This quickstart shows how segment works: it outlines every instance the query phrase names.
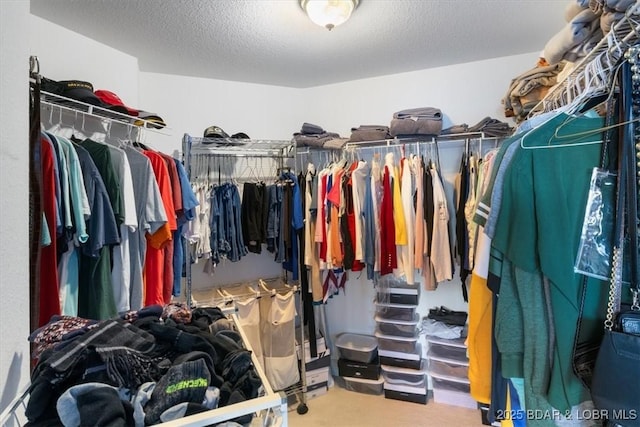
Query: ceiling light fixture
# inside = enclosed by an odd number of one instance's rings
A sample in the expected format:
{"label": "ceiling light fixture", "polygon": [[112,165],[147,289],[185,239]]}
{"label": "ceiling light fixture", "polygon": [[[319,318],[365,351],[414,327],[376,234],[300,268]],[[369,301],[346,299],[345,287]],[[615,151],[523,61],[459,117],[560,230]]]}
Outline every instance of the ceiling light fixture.
{"label": "ceiling light fixture", "polygon": [[300,0],[300,4],[302,8],[307,14],[312,22],[316,24],[331,30],[335,27],[344,23],[349,19],[353,11],[359,5],[359,0]]}

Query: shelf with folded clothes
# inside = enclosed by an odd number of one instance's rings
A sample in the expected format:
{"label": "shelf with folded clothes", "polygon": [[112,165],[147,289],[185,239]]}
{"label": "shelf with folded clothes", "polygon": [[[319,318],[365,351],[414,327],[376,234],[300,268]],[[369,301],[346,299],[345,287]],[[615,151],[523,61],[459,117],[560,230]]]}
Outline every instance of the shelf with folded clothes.
{"label": "shelf with folded clothes", "polygon": [[559,81],[549,89],[545,96],[529,111],[528,118],[539,114],[553,110],[568,104],[578,96],[586,91],[599,91],[606,90],[610,83],[610,74],[615,69],[615,65],[627,49],[629,47],[640,42],[640,3],[635,3],[628,8],[624,15],[596,45]]}
{"label": "shelf with folded clothes", "polygon": [[467,139],[476,139],[497,141],[505,137],[499,136],[488,136],[483,132],[465,132],[463,133],[442,134],[437,136],[431,135],[419,135],[403,137],[402,138],[398,137],[387,139],[366,141],[348,142],[345,146],[345,151],[354,148],[365,147],[369,146],[374,147],[397,147],[408,144],[434,144],[441,141],[463,141]]}
{"label": "shelf with folded clothes", "polygon": [[41,108],[46,107],[51,108],[50,114],[53,114],[55,109],[60,109],[60,112],[65,111],[69,112],[97,118],[103,120],[113,121],[130,127],[133,129],[148,131],[164,135],[172,135],[166,131],[170,130],[161,118],[156,115],[150,115],[147,119],[130,115],[119,111],[102,107],[60,95],[44,91],[40,91],[40,102]]}

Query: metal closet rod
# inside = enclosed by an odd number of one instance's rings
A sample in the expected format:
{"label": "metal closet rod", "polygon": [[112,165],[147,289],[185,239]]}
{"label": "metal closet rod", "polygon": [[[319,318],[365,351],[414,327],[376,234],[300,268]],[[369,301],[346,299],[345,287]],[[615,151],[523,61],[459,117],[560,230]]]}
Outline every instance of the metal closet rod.
{"label": "metal closet rod", "polygon": [[369,145],[376,147],[396,147],[404,145],[421,144],[433,144],[445,140],[449,142],[460,141],[467,139],[496,140],[503,139],[503,137],[486,136],[484,132],[468,132],[462,133],[433,136],[429,139],[425,138],[398,138],[379,140],[368,141],[348,142],[345,146],[345,150],[351,148],[356,149],[361,147],[364,148]]}
{"label": "metal closet rod", "polygon": [[184,138],[191,153],[215,156],[252,157],[270,157],[291,158],[295,157],[293,143],[289,140],[244,139],[226,138],[214,138],[194,137],[186,133]]}
{"label": "metal closet rod", "polygon": [[[82,114],[120,124],[149,131],[167,136],[171,136],[171,134],[164,132],[152,127],[147,127],[147,125],[154,126],[154,123],[137,117],[124,114],[112,110],[106,109],[90,104],[70,98],[44,91],[41,91],[41,99],[40,103],[46,105],[67,110],[73,112]],[[146,126],[138,126],[132,123],[131,120],[142,121]],[[64,104],[65,103],[85,107],[87,111]],[[102,114],[95,114],[96,111],[104,113]],[[168,129],[166,126],[162,129]]]}

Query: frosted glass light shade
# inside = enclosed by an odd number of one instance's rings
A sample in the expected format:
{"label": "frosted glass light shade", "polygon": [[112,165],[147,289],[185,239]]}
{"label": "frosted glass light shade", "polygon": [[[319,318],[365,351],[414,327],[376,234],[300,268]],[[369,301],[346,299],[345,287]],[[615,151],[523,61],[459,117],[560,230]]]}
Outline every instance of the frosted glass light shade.
{"label": "frosted glass light shade", "polygon": [[358,0],[300,0],[301,6],[305,11],[312,22],[330,30],[335,27],[342,24],[348,20],[358,3]]}

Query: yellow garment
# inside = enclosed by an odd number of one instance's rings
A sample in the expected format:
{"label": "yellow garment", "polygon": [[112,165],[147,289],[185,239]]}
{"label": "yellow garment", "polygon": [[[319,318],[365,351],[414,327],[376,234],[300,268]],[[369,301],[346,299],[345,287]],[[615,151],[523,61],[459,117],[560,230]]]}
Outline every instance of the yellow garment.
{"label": "yellow garment", "polygon": [[406,224],[402,202],[400,184],[401,178],[398,167],[394,165],[393,194],[393,216],[395,228],[395,245],[407,245],[408,243]]}
{"label": "yellow garment", "polygon": [[505,419],[500,421],[500,426],[503,427],[513,427],[514,425],[513,421],[512,416],[508,416],[513,414],[512,409],[510,391],[507,387],[506,406],[505,415],[508,415]]}
{"label": "yellow garment", "polygon": [[469,301],[468,336],[467,341],[469,357],[469,369],[468,374],[470,382],[470,391],[473,398],[481,403],[490,403],[491,397],[492,357],[492,293],[487,286],[487,280],[473,273],[470,285]]}

